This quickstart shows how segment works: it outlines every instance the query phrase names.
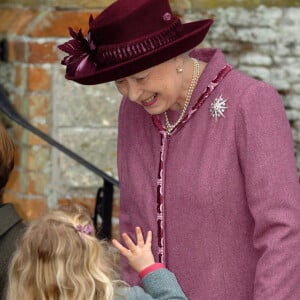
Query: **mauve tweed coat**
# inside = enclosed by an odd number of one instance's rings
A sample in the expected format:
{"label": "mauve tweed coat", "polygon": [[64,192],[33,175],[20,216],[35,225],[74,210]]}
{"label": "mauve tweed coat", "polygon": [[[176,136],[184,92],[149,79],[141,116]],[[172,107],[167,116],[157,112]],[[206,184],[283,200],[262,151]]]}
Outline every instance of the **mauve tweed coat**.
{"label": "mauve tweed coat", "polygon": [[[181,130],[169,137],[165,151],[165,218],[166,258],[167,266],[176,276],[188,298],[192,300],[244,300],[248,299],[263,300],[300,300],[300,189],[294,155],[291,131],[281,99],[274,88],[267,84],[251,78],[233,68]],[[119,115],[118,164],[121,193],[120,230],[133,234],[135,225],[154,232],[154,252],[157,253],[157,223],[156,219],[157,181],[161,137],[149,114],[141,107],[124,98],[121,103]],[[208,85],[226,63],[224,56],[219,50],[211,49],[194,50],[192,56],[208,62],[191,99],[190,109]],[[210,105],[218,96],[227,100],[224,116],[215,121],[210,114]],[[133,284],[138,283],[138,278],[123,261],[124,279]],[[176,120],[179,112],[175,112],[170,117]]]}

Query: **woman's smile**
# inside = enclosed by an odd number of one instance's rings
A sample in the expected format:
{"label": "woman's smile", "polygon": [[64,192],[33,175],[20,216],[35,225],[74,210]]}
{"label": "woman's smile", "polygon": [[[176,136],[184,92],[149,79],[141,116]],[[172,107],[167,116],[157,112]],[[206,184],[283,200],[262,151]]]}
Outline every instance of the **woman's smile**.
{"label": "woman's smile", "polygon": [[157,99],[157,94],[156,94],[151,97],[145,100],[141,101],[141,102],[144,107],[148,107],[152,105],[157,102],[158,98]]}

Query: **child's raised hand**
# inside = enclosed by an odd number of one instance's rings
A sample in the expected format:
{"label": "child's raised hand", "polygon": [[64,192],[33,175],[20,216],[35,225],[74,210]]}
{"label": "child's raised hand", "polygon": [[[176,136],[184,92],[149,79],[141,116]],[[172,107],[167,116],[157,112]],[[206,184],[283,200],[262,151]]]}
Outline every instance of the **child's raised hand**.
{"label": "child's raised hand", "polygon": [[119,242],[115,239],[112,240],[112,244],[118,249],[121,254],[127,258],[130,265],[136,272],[140,272],[147,267],[155,263],[153,254],[151,249],[152,243],[152,232],[150,231],[147,232],[146,241],[145,241],[140,227],[136,227],[136,239],[137,243],[135,244],[128,235],[128,234],[123,232],[122,237],[125,243],[128,248],[125,247]]}

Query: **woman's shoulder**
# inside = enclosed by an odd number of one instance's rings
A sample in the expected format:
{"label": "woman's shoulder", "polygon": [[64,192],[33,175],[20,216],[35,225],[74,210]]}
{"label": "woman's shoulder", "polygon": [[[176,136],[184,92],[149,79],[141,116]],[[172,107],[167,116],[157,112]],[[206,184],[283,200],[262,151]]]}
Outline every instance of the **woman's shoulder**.
{"label": "woman's shoulder", "polygon": [[236,98],[240,106],[248,106],[251,101],[251,106],[257,103],[262,103],[260,102],[268,103],[268,105],[282,105],[282,101],[281,97],[276,89],[269,83],[265,81],[252,77],[237,69],[233,69],[224,81],[224,84],[228,93],[231,97]]}
{"label": "woman's shoulder", "polygon": [[248,89],[249,87],[254,88],[264,88],[272,90],[275,90],[275,86],[274,88],[270,83],[259,78],[256,78],[246,73],[245,72],[235,68],[232,68],[231,73],[230,71],[227,77],[229,78],[226,78],[230,81],[235,80],[231,83],[235,86],[238,86],[239,88],[244,87],[243,89]]}

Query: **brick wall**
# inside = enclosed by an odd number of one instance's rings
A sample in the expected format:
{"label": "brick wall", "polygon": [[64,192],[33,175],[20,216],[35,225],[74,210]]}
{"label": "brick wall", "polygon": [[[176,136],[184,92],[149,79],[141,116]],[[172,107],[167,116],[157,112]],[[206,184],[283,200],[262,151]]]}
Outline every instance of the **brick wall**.
{"label": "brick wall", "polygon": [[[8,40],[8,63],[1,63],[0,70],[1,70],[0,81],[8,94],[17,111],[28,120],[31,124],[47,134],[53,135],[55,128],[52,102],[55,86],[54,69],[59,63],[61,58],[57,49],[57,44],[68,36],[67,27],[72,26],[76,29],[80,26],[85,31],[90,13],[99,13],[94,11],[58,11],[51,9],[36,10],[25,8],[1,8],[0,13],[0,34]],[[100,179],[94,176],[93,186],[71,194],[65,189],[58,193],[56,185],[61,181],[61,177],[69,178],[67,174],[58,174],[53,167],[59,165],[59,162],[55,163],[55,159],[60,160],[58,151],[53,150],[48,144],[35,135],[15,124],[11,124],[12,128],[11,133],[17,145],[16,160],[16,166],[9,180],[3,200],[13,202],[24,219],[33,219],[45,211],[50,207],[67,200],[78,201],[88,206],[93,213],[97,189],[102,183]],[[64,85],[64,78],[60,77],[60,81]],[[57,175],[57,183],[52,180]],[[64,139],[60,142],[64,144]]]}
{"label": "brick wall", "polygon": [[[98,1],[97,5],[92,1],[61,1],[52,6],[41,6],[38,0],[26,6],[12,6],[16,2],[10,2],[10,6],[0,4],[0,38],[6,38],[8,42],[8,63],[0,62],[0,82],[4,87],[17,110],[33,125],[47,133],[95,165],[117,178],[116,161],[117,116],[120,97],[112,83],[89,87],[79,85],[64,79],[64,68],[59,64],[63,54],[58,51],[56,46],[68,38],[67,27],[71,26],[77,31],[80,27],[86,33],[89,14],[95,15],[111,1]],[[199,8],[200,1],[187,1],[172,1],[172,6],[188,21],[200,18],[214,17],[215,23],[203,45],[222,48],[231,62],[242,70],[256,77],[272,83],[282,95],[294,135],[296,155],[300,171],[300,62],[300,41],[298,33],[300,22],[300,7],[270,7],[260,6],[249,9],[229,6],[225,8],[211,7],[205,10]],[[11,133],[17,145],[16,165],[5,192],[3,200],[13,202],[24,219],[33,219],[52,206],[67,201],[76,201],[86,205],[93,211],[97,188],[102,184],[101,179],[58,151],[50,147],[39,138],[15,124],[12,124]],[[114,234],[118,233],[118,189],[115,189],[114,210]]]}

